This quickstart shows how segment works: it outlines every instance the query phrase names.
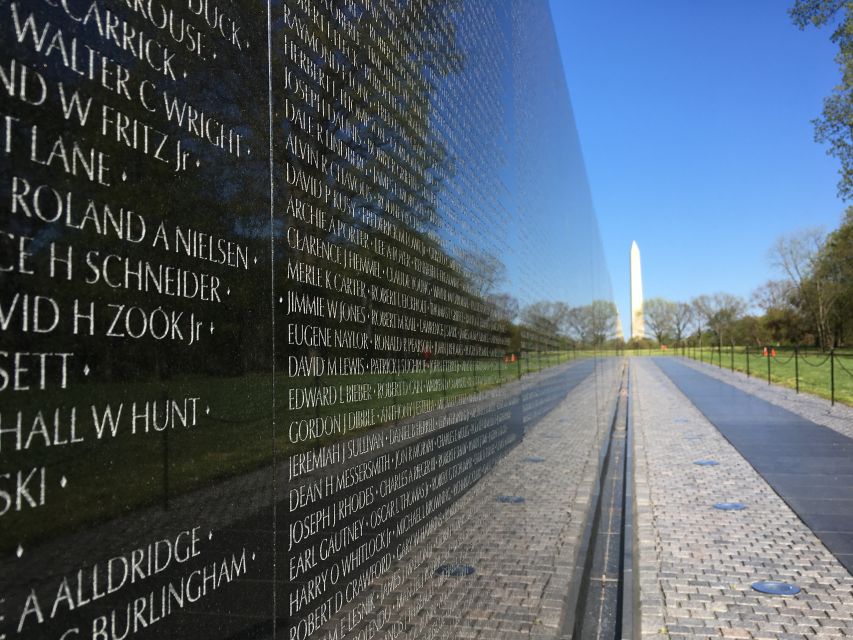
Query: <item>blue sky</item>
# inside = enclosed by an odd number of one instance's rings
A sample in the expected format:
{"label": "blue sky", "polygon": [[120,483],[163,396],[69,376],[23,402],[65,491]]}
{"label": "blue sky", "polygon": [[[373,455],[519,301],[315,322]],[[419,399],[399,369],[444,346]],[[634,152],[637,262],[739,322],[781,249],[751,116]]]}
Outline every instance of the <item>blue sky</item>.
{"label": "blue sky", "polygon": [[793,0],[612,0],[606,3],[575,0],[550,1],[616,299],[627,331],[630,241],[637,240],[642,254],[645,295],[686,301],[698,294],[725,291],[745,297],[774,275],[766,251],[777,236],[810,226],[837,227],[846,205],[836,197],[837,164],[813,138],[812,119],[820,114],[822,101],[839,79],[829,29],[798,31],[786,13]]}

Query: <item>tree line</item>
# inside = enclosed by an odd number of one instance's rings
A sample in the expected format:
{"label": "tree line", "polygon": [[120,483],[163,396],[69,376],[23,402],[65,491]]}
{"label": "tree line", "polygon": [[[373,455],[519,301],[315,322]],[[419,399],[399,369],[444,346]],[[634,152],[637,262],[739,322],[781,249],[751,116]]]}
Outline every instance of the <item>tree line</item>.
{"label": "tree line", "polygon": [[[852,206],[847,212],[839,228],[828,234],[816,227],[778,238],[769,251],[769,261],[779,274],[779,278],[767,281],[747,299],[724,292],[700,295],[688,301],[673,301],[658,297],[644,301],[644,318],[647,338],[629,341],[628,345],[645,348],[656,344],[679,347],[687,344],[710,345],[802,345],[828,350],[853,344],[853,210]],[[822,114],[814,120],[816,142],[827,144],[827,153],[840,160],[838,194],[843,201],[853,198],[853,28],[853,3],[848,0],[795,0],[787,14],[799,29],[830,27],[832,42],[838,46],[837,60],[842,79],[824,102]],[[506,319],[513,350],[520,346],[519,333],[524,327],[571,342],[574,346],[622,348],[626,343],[617,333],[618,317],[615,305],[610,301],[598,300],[575,308],[561,302],[536,302],[521,309],[513,298],[493,301]]]}
{"label": "tree line", "polygon": [[721,345],[795,345],[812,346],[826,350],[850,345],[853,340],[853,206],[847,210],[840,227],[828,234],[818,228],[808,228],[777,239],[769,249],[768,260],[782,277],[768,281],[753,292],[750,300],[726,293],[698,296],[689,302],[675,302],[661,298],[648,299],[644,305],[644,316],[648,337],[661,345],[670,344],[681,347],[689,338],[698,343]]}

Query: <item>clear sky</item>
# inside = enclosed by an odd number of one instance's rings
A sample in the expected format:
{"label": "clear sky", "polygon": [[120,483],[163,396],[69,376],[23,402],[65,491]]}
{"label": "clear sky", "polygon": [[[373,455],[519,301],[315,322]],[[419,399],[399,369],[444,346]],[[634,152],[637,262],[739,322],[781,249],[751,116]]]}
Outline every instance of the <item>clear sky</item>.
{"label": "clear sky", "polygon": [[642,255],[645,296],[687,300],[699,294],[724,291],[746,297],[774,274],[766,253],[776,236],[817,224],[831,230],[840,223],[845,204],[836,197],[837,161],[814,141],[811,120],[820,114],[823,99],[840,79],[829,29],[798,31],[786,13],[794,0],[612,0],[605,2],[550,0],[617,304],[628,333],[629,297],[629,252],[632,239],[638,242]]}

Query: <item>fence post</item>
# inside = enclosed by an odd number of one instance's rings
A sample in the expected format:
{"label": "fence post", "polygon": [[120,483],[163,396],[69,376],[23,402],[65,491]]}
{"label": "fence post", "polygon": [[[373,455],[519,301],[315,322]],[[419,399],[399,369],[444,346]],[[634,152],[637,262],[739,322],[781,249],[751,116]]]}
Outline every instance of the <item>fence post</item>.
{"label": "fence post", "polygon": [[748,379],[750,376],[750,366],[749,353],[749,349],[748,344],[745,348],[746,358],[746,372]]}
{"label": "fence post", "polygon": [[831,403],[834,407],[835,401],[835,378],[834,355],[834,347],[830,352],[830,359],[831,365],[830,369],[831,377]]}
{"label": "fence post", "polygon": [[799,394],[799,375],[798,358],[798,354],[799,348],[796,344],[794,348],[795,352],[794,354],[795,362],[795,383],[796,393]]}
{"label": "fence post", "polygon": [[767,362],[767,375],[768,385],[772,384],[771,383],[771,351],[765,347],[766,356]]}
{"label": "fence post", "polygon": [[732,342],[731,347],[730,356],[731,371],[734,372],[734,345]]}

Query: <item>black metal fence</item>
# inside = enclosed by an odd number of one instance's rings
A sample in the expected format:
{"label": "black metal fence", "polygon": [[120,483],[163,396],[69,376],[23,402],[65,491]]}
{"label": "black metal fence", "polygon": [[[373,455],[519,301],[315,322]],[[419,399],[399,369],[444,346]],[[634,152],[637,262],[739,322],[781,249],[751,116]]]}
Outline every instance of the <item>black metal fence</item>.
{"label": "black metal fence", "polygon": [[634,354],[673,355],[686,357],[733,371],[740,371],[751,377],[759,377],[767,380],[768,384],[777,384],[793,388],[797,393],[806,392],[828,398],[833,405],[837,402],[853,405],[853,350],[839,349],[824,351],[810,347],[790,346],[748,346],[726,345],[708,346],[686,345],[680,348],[641,350]]}

